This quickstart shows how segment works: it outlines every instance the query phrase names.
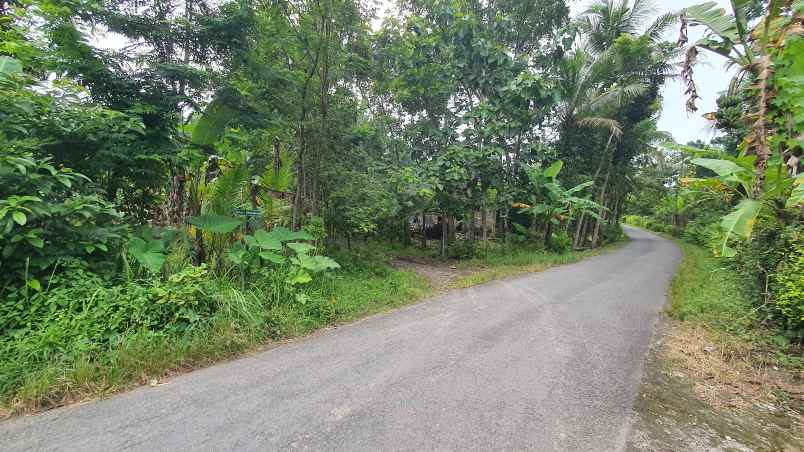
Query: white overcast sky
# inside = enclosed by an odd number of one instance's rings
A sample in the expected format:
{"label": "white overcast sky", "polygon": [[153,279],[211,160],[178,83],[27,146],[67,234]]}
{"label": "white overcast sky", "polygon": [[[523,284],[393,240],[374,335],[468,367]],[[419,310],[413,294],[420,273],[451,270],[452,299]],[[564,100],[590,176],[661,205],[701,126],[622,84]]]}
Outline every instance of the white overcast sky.
{"label": "white overcast sky", "polygon": [[[662,91],[663,99],[663,107],[659,124],[659,130],[670,132],[677,142],[684,143],[698,139],[708,141],[715,136],[715,132],[710,123],[701,116],[705,113],[715,111],[718,94],[727,88],[732,75],[727,72],[724,58],[702,51],[695,72],[695,79],[700,97],[698,103],[699,111],[692,115],[687,114],[685,107],[686,100],[682,83],[678,80],[671,80],[666,83]],[[707,0],[653,0],[656,6],[655,16],[705,2]],[[110,48],[120,48],[125,41],[122,37],[107,34],[95,37],[94,42],[101,47]],[[592,0],[569,0],[572,16],[579,14],[590,4]],[[381,17],[388,14],[388,8],[393,2],[389,0],[373,0]],[[690,28],[689,35],[690,41],[694,41],[701,37],[703,30],[699,28]],[[675,40],[678,36],[678,27],[674,27],[668,33],[667,40]],[[730,12],[729,0],[716,0],[720,5]],[[371,22],[374,27],[378,27],[381,22],[379,18]]]}

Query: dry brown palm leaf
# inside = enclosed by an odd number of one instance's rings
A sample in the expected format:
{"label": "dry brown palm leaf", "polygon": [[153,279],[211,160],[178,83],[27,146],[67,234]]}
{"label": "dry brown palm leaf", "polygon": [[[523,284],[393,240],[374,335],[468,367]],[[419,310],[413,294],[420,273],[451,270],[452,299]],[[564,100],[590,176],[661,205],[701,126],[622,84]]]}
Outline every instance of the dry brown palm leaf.
{"label": "dry brown palm leaf", "polygon": [[692,46],[687,50],[685,60],[681,74],[682,79],[686,86],[685,91],[685,96],[687,97],[686,108],[689,113],[695,113],[698,109],[695,101],[700,98],[697,91],[697,87],[694,80],[694,66],[697,62],[698,56],[698,50],[696,46]]}

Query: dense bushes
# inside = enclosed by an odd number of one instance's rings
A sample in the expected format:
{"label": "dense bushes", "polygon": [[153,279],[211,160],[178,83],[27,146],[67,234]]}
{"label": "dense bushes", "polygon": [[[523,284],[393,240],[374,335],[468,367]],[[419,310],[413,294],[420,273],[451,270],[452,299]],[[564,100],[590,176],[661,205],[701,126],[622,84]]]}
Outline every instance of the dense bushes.
{"label": "dense bushes", "polygon": [[113,280],[91,272],[83,265],[72,265],[51,279],[51,287],[0,305],[0,389],[0,404],[21,408],[36,406],[54,396],[50,403],[59,403],[60,398],[80,396],[83,392],[96,393],[98,384],[109,390],[126,386],[141,378],[157,378],[170,370],[201,363],[244,350],[266,339],[294,336],[328,324],[407,302],[424,294],[424,285],[412,275],[391,269],[372,256],[338,253],[337,258],[349,266],[345,271],[334,274],[321,274],[302,287],[288,287],[286,280],[291,276],[290,267],[256,271],[250,275],[247,287],[242,291],[234,274],[215,274],[206,265],[194,266],[188,265],[164,278]]}
{"label": "dense bushes", "polygon": [[[801,235],[793,249],[779,265],[778,270],[773,279],[773,286],[777,294],[775,308],[783,323],[791,330],[798,331],[800,335],[804,333],[804,246]],[[799,336],[798,340],[804,342],[804,337]]]}
{"label": "dense bushes", "polygon": [[0,247],[3,256],[0,262],[0,295],[9,293],[28,283],[30,290],[40,290],[46,278],[60,261],[79,258],[95,265],[102,265],[109,260],[109,254],[119,248],[128,228],[122,224],[122,215],[117,212],[112,205],[93,192],[92,187],[84,176],[62,167],[57,168],[48,158],[36,158],[33,153],[12,149],[5,150],[0,157]]}
{"label": "dense bushes", "polygon": [[[759,321],[775,324],[789,337],[800,342],[804,339],[804,283],[802,276],[802,244],[804,240],[804,228],[796,225],[785,225],[778,216],[767,213],[759,217],[749,240],[733,241],[736,252],[733,258],[722,260],[721,265],[728,267],[730,272],[739,277],[739,285],[734,285],[735,289],[754,305],[757,314],[754,318]],[[701,247],[716,256],[723,240],[723,232],[720,225],[720,216],[703,213],[687,223],[678,235],[685,241]],[[624,221],[628,224],[658,232],[671,234],[676,231],[673,227],[648,216],[625,215]]]}

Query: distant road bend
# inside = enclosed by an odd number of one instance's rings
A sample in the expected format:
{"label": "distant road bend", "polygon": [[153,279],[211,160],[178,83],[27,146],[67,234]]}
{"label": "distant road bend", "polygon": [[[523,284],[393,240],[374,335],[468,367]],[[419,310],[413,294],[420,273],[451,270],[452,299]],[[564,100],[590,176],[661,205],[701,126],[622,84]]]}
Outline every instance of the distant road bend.
{"label": "distant road bend", "polygon": [[123,450],[517,450],[559,450],[596,451],[621,450],[626,442],[630,412],[638,390],[644,359],[658,314],[664,303],[668,283],[682,254],[671,242],[640,230],[628,229],[632,242],[618,250],[571,265],[454,292],[392,312],[330,330],[252,356],[203,369],[172,379],[168,384],[142,388],[112,398],[0,423],[0,451],[52,450],[100,451]]}

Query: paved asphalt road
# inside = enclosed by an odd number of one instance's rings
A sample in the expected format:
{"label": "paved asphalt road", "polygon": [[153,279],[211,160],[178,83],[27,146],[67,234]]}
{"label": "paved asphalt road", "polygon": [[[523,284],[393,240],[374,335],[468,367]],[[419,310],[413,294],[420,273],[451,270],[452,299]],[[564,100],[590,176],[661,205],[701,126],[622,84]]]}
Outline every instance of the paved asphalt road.
{"label": "paved asphalt road", "polygon": [[180,376],[162,386],[141,388],[109,399],[0,423],[0,451],[33,450],[365,450],[561,450],[602,451],[622,449],[627,437],[631,408],[637,393],[644,357],[673,272],[682,254],[671,242],[639,230],[628,229],[633,241],[619,250],[574,264],[535,274],[461,290],[398,310],[317,334],[265,352]]}

